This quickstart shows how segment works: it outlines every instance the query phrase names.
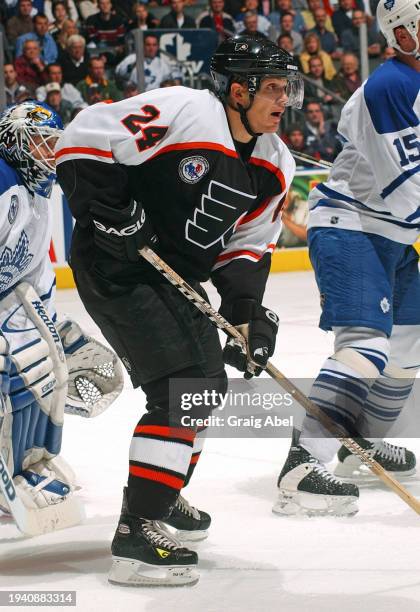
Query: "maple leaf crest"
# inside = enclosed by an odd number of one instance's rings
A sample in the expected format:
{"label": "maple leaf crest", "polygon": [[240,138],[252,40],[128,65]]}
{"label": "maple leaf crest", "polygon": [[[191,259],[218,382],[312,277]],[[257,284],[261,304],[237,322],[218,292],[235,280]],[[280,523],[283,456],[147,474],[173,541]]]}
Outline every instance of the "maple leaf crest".
{"label": "maple leaf crest", "polygon": [[28,267],[34,256],[29,251],[29,240],[24,230],[22,232],[14,249],[6,247],[0,253],[0,294],[13,285],[19,280],[18,276]]}

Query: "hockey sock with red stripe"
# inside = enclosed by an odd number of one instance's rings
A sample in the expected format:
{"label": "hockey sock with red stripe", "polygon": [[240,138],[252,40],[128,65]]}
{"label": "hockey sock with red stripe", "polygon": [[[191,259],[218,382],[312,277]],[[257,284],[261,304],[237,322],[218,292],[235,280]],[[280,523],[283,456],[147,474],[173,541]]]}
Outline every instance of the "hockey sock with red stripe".
{"label": "hockey sock with red stripe", "polygon": [[142,517],[159,520],[165,518],[169,515],[184,484],[190,464],[194,445],[195,431],[186,427],[175,427],[170,425],[168,411],[157,409],[144,415],[140,420],[134,431],[129,454],[129,471],[127,496],[130,512]]}

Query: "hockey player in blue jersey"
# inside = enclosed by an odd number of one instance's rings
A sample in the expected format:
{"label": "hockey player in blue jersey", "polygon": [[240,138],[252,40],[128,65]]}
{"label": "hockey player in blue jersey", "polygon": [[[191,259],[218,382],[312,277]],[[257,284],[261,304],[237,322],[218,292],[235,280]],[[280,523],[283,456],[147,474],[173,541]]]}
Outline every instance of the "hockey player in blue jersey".
{"label": "hockey player in blue jersey", "polygon": [[[343,109],[338,129],[344,144],[343,149],[335,161],[328,181],[317,186],[309,195],[308,243],[321,298],[322,311],[320,327],[335,333],[334,354],[326,360],[311,389],[311,399],[340,424],[385,468],[397,476],[413,474],[415,470],[415,455],[404,448],[382,441],[399,415],[411,391],[420,363],[420,283],[417,254],[412,245],[418,238],[420,229],[420,95],[420,2],[416,0],[380,0],[377,10],[378,23],[389,45],[395,49],[396,57],[380,66],[353,95]],[[317,420],[307,415],[304,420],[301,435],[296,432],[289,454],[278,479],[279,499],[272,510],[281,514],[352,514],[357,511],[358,487],[344,483],[335,475],[350,478],[359,472],[360,461],[326,433]],[[339,462],[334,476],[325,467],[337,451]]]}
{"label": "hockey player in blue jersey", "polygon": [[[75,487],[73,471],[60,455],[64,410],[86,416],[93,416],[107,407],[118,393],[122,385],[121,372],[115,365],[115,376],[109,376],[105,383],[101,382],[99,373],[91,369],[108,361],[108,373],[114,375],[114,353],[83,334],[77,324],[69,320],[56,325],[55,298],[55,277],[49,257],[52,215],[49,197],[56,177],[54,147],[62,128],[60,117],[46,105],[35,101],[28,101],[7,108],[0,116],[0,471],[3,485],[0,489],[0,510],[11,513],[19,528],[28,536],[79,524],[84,514],[74,494]],[[91,399],[75,388],[83,383],[89,390]]]}

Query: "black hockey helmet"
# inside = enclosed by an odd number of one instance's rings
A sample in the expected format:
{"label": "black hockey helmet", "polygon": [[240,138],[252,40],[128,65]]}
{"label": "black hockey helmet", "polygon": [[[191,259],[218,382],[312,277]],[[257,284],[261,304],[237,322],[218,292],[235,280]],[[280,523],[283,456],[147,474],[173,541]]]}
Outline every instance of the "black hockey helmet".
{"label": "black hockey helmet", "polygon": [[274,43],[266,39],[258,39],[245,35],[236,35],[220,44],[213,55],[210,66],[211,75],[215,85],[216,94],[222,101],[226,102],[232,82],[239,79],[246,80],[251,98],[256,94],[264,77],[273,76],[282,77],[288,80],[287,94],[288,98],[287,106],[301,109],[303,102],[303,81],[297,64],[293,57],[286,51],[280,48]]}

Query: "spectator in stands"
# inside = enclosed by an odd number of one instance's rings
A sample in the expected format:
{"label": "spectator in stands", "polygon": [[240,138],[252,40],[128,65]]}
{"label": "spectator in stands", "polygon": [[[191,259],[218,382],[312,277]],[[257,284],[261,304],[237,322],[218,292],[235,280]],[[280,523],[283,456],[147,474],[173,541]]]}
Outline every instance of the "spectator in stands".
{"label": "spectator in stands", "polygon": [[61,58],[61,63],[63,71],[63,75],[64,81],[76,85],[86,77],[88,72],[88,57],[86,51],[86,43],[83,37],[79,35],[73,35],[68,38],[66,51]]}
{"label": "spectator in stands", "polygon": [[4,65],[4,75],[6,98],[6,104],[9,105],[15,103],[16,99],[15,97],[19,86],[17,79],[17,74],[15,68],[12,64],[8,63]]}
{"label": "spectator in stands", "polygon": [[336,124],[331,121],[325,119],[323,111],[319,102],[313,101],[308,101],[305,108],[305,123],[304,127],[305,145],[307,149],[312,151],[312,154],[315,158],[330,161],[334,160],[339,151],[339,142],[337,138]]}
{"label": "spectator in stands", "polygon": [[[133,0],[121,0],[116,0],[114,7],[115,13],[122,18],[124,22],[128,22],[129,19],[131,19],[133,11]],[[156,0],[149,0],[149,4],[157,6],[158,4]],[[167,4],[167,0],[163,0],[162,4]],[[138,2],[139,0],[134,0]]]}
{"label": "spectator in stands", "polygon": [[98,13],[99,11],[97,0],[77,0],[78,9],[83,21],[86,21],[89,17]]}
{"label": "spectator in stands", "polygon": [[241,34],[250,36],[254,38],[260,38],[264,39],[266,37],[262,32],[258,31],[258,15],[256,11],[247,11],[244,15],[243,23],[245,28],[241,32]]}
{"label": "spectator in stands", "polygon": [[122,19],[114,13],[111,0],[98,0],[99,13],[88,18],[86,22],[87,30],[87,36],[89,47],[96,46],[100,51],[101,48],[110,50],[111,52],[106,54],[109,63],[114,64],[121,59],[124,52],[124,40],[126,32],[126,28]]}
{"label": "spectator in stands", "polygon": [[87,101],[89,106],[103,101],[109,101],[104,95],[104,93],[100,87],[98,83],[92,83],[87,89],[86,96],[87,94]]}
{"label": "spectator in stands", "polygon": [[340,44],[341,44],[341,36],[343,31],[352,27],[352,17],[353,9],[356,8],[363,9],[363,4],[362,0],[339,0],[339,6],[334,12],[332,16],[332,23]]}
{"label": "spectator in stands", "polygon": [[276,36],[276,32],[268,18],[260,14],[258,10],[259,8],[258,4],[258,0],[243,0],[243,5],[240,13],[236,16],[235,25],[237,32],[242,34],[245,27],[244,24],[244,17],[247,12],[252,11],[257,14],[257,30],[265,36],[271,39]]}
{"label": "spectator in stands", "polygon": [[385,47],[382,53],[381,57],[384,61],[394,58],[396,55],[395,49],[391,47],[387,46],[388,47]]}
{"label": "spectator in stands", "polygon": [[319,56],[324,64],[325,76],[327,79],[331,79],[335,76],[336,72],[330,56],[326,52],[321,49],[320,41],[317,35],[313,33],[308,33],[304,39],[304,50],[300,55],[300,59],[303,71],[308,74],[309,70],[309,59],[313,56]]}
{"label": "spectator in stands", "polygon": [[[301,12],[305,25],[305,30],[308,31],[315,27],[316,24],[314,15],[314,11],[324,6],[321,0],[307,0],[308,9],[302,10]],[[334,30],[333,24],[329,15],[328,14],[325,24],[326,30],[333,32]]]}
{"label": "spectator in stands", "polygon": [[[360,38],[359,36],[361,23],[367,23],[366,14],[361,10],[357,9],[353,11],[352,18],[352,27],[348,29],[343,30],[341,36],[341,43],[344,51],[354,53],[359,56],[360,52]],[[381,47],[379,34],[372,27],[368,27],[367,35],[368,39],[368,47],[367,49],[369,57],[378,57],[381,52]]]}
{"label": "spectator in stands", "polygon": [[140,92],[136,84],[129,81],[130,82],[127,82],[123,90],[123,98],[128,98],[133,97],[140,94]]}
{"label": "spectator in stands", "polygon": [[6,28],[7,37],[10,44],[14,46],[18,37],[33,31],[33,20],[31,14],[33,9],[32,4],[32,0],[19,0],[18,5],[17,14],[13,16],[7,21]]}
{"label": "spectator in stands", "polygon": [[141,2],[136,2],[133,7],[134,18],[130,20],[127,25],[127,29],[130,31],[134,29],[138,29],[145,30],[154,28],[159,25],[159,20],[154,17],[149,11],[147,5]]}
{"label": "spectator in stands", "polygon": [[293,52],[298,55],[302,52],[303,48],[303,40],[301,34],[294,30],[294,18],[292,13],[283,13],[280,19],[280,34],[288,34],[291,36],[293,43]]}
{"label": "spectator in stands", "polygon": [[30,90],[32,92],[38,87],[47,81],[48,77],[45,64],[42,60],[40,46],[37,40],[33,40],[29,39],[24,42],[23,47],[23,54],[15,59],[15,67],[17,74],[17,78],[19,82],[27,86]]}
{"label": "spectator in stands", "polygon": [[78,83],[77,88],[80,92],[84,100],[89,103],[90,95],[88,91],[91,86],[95,84],[102,95],[102,99],[117,101],[121,99],[121,92],[118,90],[114,81],[110,79],[106,79],[105,72],[105,60],[101,57],[93,57],[89,59],[88,66],[88,74],[83,80]]}
{"label": "spectator in stands", "polygon": [[[242,6],[242,0],[225,0],[225,4],[224,9],[226,13],[227,13],[234,19],[236,15],[237,15],[241,12]],[[189,0],[188,5],[194,5],[196,1],[192,0],[193,1]]]}
{"label": "spectator in stands", "polygon": [[56,41],[57,46],[58,50],[58,62],[61,63],[63,55],[66,50],[69,37],[80,33],[76,24],[73,20],[67,19],[63,24],[60,31],[57,36]]}
{"label": "spectator in stands", "polygon": [[315,22],[315,26],[308,32],[315,33],[319,37],[322,50],[329,54],[334,59],[341,57],[341,52],[337,50],[337,37],[334,33],[326,29],[327,14],[324,8],[316,8],[313,13]]}
{"label": "spectator in stands", "polygon": [[334,103],[334,98],[323,90],[319,88],[321,86],[327,89],[331,89],[332,80],[326,78],[325,75],[324,65],[320,57],[316,56],[309,57],[309,71],[307,75],[313,82],[310,83],[305,80],[305,98],[308,100],[316,101],[324,105],[328,105]]}
{"label": "spectator in stands", "polygon": [[[282,229],[278,246],[295,247],[304,246],[307,242],[307,224],[309,213],[308,206],[306,200],[302,198],[302,194],[296,191],[291,188],[287,194],[281,213],[282,225]],[[304,163],[300,160],[296,159],[297,168],[305,168]]]}
{"label": "spectator in stands", "polygon": [[292,4],[292,0],[276,0],[276,10],[271,12],[268,17],[268,18],[277,31],[280,31],[280,17],[285,13],[291,13],[294,18],[293,25],[293,29],[301,34],[305,33],[305,25],[304,21],[300,12],[294,9]]}
{"label": "spectator in stands", "polygon": [[185,14],[184,10],[185,6],[184,0],[170,0],[171,11],[167,14],[162,17],[160,24],[160,28],[175,29],[191,29],[196,28],[196,24],[194,19],[190,16]]}
{"label": "spectator in stands", "polygon": [[[48,79],[47,83],[56,83],[60,85],[60,88],[62,99],[68,102],[71,106],[71,108],[78,107],[84,108],[86,104],[81,95],[80,91],[75,86],[70,83],[63,82],[63,74],[61,66],[58,64],[51,64],[47,67]],[[46,99],[47,91],[46,86],[42,86],[36,89],[36,97],[39,101],[43,101]]]}
{"label": "spectator in stands", "polygon": [[172,87],[178,85],[177,80],[175,79],[166,79],[160,83],[160,88]]}
{"label": "spectator in stands", "polygon": [[68,101],[63,99],[60,84],[56,82],[50,82],[45,86],[46,94],[46,103],[51,107],[58,113],[62,120],[64,126],[70,122],[72,114],[72,105]]}
{"label": "spectator in stands", "polygon": [[23,44],[28,40],[36,40],[39,44],[41,51],[41,57],[44,63],[47,64],[55,62],[57,58],[58,54],[57,46],[52,36],[48,33],[49,23],[47,18],[43,13],[39,13],[33,17],[34,31],[23,35],[19,37],[16,42],[16,56],[18,57],[22,54]]}
{"label": "spectator in stands", "polygon": [[62,0],[58,0],[56,3],[55,1],[52,8],[53,14],[53,21],[49,23],[49,32],[54,38],[56,40],[62,28],[64,23],[70,18],[67,10],[65,2]]}
{"label": "spectator in stands", "polygon": [[[299,153],[302,153],[306,155],[312,155],[313,152],[312,149],[306,147],[305,141],[305,137],[303,128],[298,124],[291,124],[286,130],[282,137],[283,140],[287,145],[291,149]],[[302,161],[296,159],[297,166],[305,167],[313,167],[313,163]]]}
{"label": "spectator in stands", "polygon": [[[79,20],[79,16],[74,0],[58,0],[58,2],[64,4],[65,11],[67,15],[67,18],[71,19],[76,22]],[[54,13],[54,8],[57,3],[57,0],[44,0],[44,7],[43,11],[47,18],[50,23],[57,19]]]}
{"label": "spectator in stands", "polygon": [[359,88],[362,82],[359,70],[359,61],[356,55],[352,53],[344,53],[341,59],[341,67],[339,72],[333,80],[331,85],[333,90],[340,95],[343,99],[348,100],[355,91]]}
{"label": "spectator in stands", "polygon": [[279,36],[277,40],[277,45],[289,53],[297,64],[300,70],[302,69],[299,56],[294,54],[293,47],[293,40],[290,34],[284,33]]}
{"label": "spectator in stands", "polygon": [[235,32],[235,27],[234,22],[231,16],[224,12],[224,0],[210,0],[210,9],[198,15],[196,23],[198,28],[207,28],[215,30],[218,34],[220,42],[232,36]]}
{"label": "spectator in stands", "polygon": [[[153,34],[147,34],[144,38],[144,60],[145,90],[148,91],[160,87],[162,81],[174,78],[175,74],[173,69],[165,57],[159,57],[159,40],[157,36]],[[115,74],[123,83],[132,82],[138,86],[138,80],[136,64],[136,56],[133,52],[123,60],[116,68]]]}

